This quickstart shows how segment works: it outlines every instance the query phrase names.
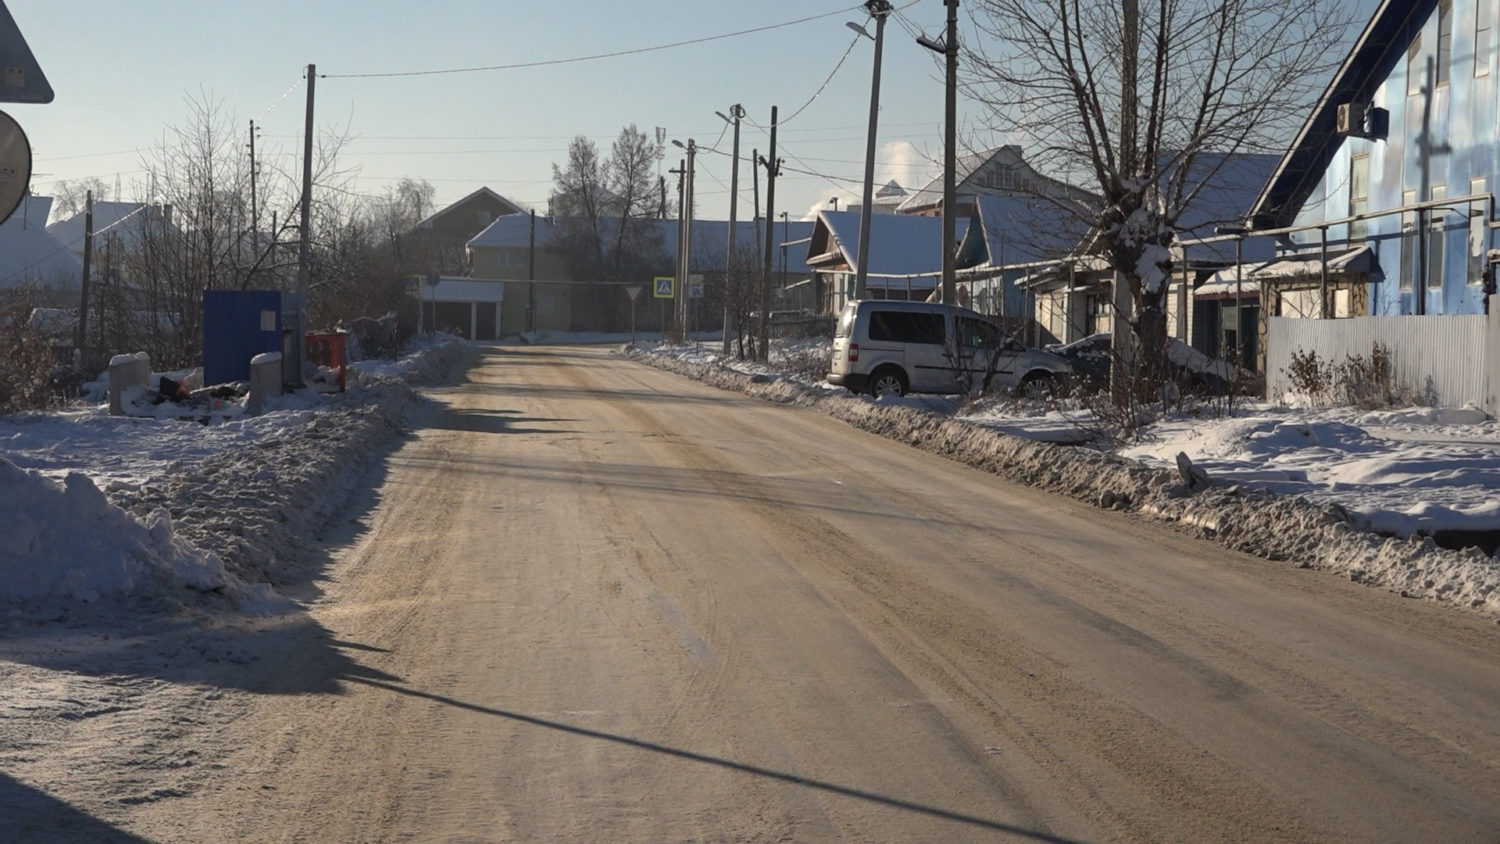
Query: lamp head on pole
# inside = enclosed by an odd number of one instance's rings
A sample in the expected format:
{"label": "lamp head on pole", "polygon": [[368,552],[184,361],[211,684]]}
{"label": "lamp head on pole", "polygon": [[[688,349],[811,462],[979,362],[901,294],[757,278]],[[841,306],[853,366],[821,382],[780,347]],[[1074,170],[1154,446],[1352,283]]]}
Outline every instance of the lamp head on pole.
{"label": "lamp head on pole", "polygon": [[850,22],[846,22],[846,26],[857,33],[867,38],[874,39],[861,24]]}

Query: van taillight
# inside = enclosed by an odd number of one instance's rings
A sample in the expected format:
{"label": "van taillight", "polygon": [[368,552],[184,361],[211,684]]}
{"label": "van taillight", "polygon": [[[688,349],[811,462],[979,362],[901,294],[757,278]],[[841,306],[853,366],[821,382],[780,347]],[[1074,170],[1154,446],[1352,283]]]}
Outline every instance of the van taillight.
{"label": "van taillight", "polygon": [[858,361],[859,357],[859,346],[855,343],[850,343],[848,349],[848,360],[852,362]]}

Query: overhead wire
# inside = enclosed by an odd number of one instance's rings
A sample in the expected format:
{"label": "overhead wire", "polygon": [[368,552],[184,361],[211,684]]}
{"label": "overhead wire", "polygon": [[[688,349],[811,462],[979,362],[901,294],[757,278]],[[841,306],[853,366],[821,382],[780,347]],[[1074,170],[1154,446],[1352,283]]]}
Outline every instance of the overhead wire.
{"label": "overhead wire", "polygon": [[331,74],[318,74],[323,78],[382,78],[445,75],[519,69],[577,63],[656,52],[755,34],[801,24],[846,13],[863,6],[854,6],[793,20],[734,32],[702,37],[646,47],[576,57],[497,65],[414,71]]}

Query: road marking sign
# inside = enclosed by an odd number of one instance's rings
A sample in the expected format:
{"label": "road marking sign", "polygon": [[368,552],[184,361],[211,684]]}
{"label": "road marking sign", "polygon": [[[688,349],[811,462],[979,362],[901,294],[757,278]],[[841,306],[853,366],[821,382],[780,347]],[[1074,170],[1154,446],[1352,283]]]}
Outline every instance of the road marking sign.
{"label": "road marking sign", "polygon": [[675,277],[655,277],[653,298],[675,298]]}

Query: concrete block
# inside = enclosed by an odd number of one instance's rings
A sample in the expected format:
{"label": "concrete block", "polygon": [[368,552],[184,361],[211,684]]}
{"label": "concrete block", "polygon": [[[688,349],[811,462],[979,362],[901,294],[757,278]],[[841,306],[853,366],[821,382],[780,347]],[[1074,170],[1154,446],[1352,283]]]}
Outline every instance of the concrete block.
{"label": "concrete block", "polygon": [[117,355],[112,358],[109,364],[109,411],[111,415],[125,415],[122,395],[133,387],[146,388],[150,373],[149,356],[143,352]]}
{"label": "concrete block", "polygon": [[246,410],[249,415],[258,415],[264,412],[266,400],[281,396],[283,383],[282,363],[283,357],[280,353],[262,353],[252,358],[251,365],[250,389],[246,401]]}

